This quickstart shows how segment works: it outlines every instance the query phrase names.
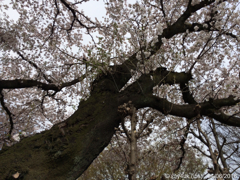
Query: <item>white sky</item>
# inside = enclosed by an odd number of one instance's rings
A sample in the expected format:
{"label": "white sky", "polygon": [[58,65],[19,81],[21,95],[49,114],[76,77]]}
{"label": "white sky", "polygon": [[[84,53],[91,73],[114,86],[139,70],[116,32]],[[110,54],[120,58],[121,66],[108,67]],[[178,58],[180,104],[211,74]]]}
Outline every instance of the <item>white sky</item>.
{"label": "white sky", "polygon": [[[97,16],[98,20],[102,20],[102,17],[104,17],[106,13],[106,11],[104,7],[105,5],[104,1],[98,1],[94,0],[96,1],[92,1],[84,2],[81,6],[81,10],[83,10],[85,15],[89,16],[93,21]],[[19,16],[18,17],[18,13],[14,10],[10,8],[9,8],[7,12],[8,16],[9,14],[10,19],[17,20]],[[10,4],[10,0],[2,0],[4,1],[0,2],[1,4],[5,4],[9,5]],[[3,12],[0,12],[0,18],[2,13]]]}
{"label": "white sky", "polygon": [[81,6],[84,11],[86,14],[87,15],[94,18],[97,17],[100,21],[101,19],[101,18],[105,16],[106,12],[104,6],[105,6],[103,1],[88,1],[90,2],[83,3]]}

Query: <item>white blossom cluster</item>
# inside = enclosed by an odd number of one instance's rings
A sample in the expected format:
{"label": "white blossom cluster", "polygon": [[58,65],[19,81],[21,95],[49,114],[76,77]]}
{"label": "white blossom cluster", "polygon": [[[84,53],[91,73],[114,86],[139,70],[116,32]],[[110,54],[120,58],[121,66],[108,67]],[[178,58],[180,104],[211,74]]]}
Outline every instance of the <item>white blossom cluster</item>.
{"label": "white blossom cluster", "polygon": [[[233,94],[239,98],[239,79],[238,75],[240,66],[239,55],[239,47],[240,37],[239,24],[240,20],[239,13],[239,1],[231,0],[224,2],[216,0],[210,4],[205,6],[193,13],[185,21],[179,29],[170,29],[187,9],[188,1],[184,0],[174,1],[165,1],[162,8],[160,2],[154,0],[133,2],[108,0],[105,8],[107,13],[102,22],[97,19],[93,20],[80,9],[81,4],[70,4],[71,8],[76,9],[76,16],[79,21],[73,21],[73,15],[59,0],[57,7],[54,1],[20,0],[6,6],[12,6],[20,15],[16,22],[12,21],[6,16],[1,16],[0,40],[0,79],[5,80],[23,79],[34,80],[42,83],[53,84],[60,88],[62,84],[78,80],[75,84],[66,87],[56,93],[52,90],[45,91],[39,86],[32,88],[9,90],[3,90],[4,98],[7,106],[14,115],[15,133],[23,129],[30,133],[35,128],[49,127],[53,124],[65,119],[76,110],[79,101],[88,99],[91,88],[91,84],[98,76],[100,72],[109,70],[108,66],[118,65],[123,63],[136,53],[137,67],[133,72],[141,74],[154,70],[158,67],[165,67],[168,71],[187,72],[191,69],[193,78],[189,83],[189,88],[197,101],[202,102],[211,98],[223,98]],[[154,94],[175,103],[182,104],[182,95],[179,90],[179,86],[161,85],[154,88]],[[0,127],[3,132],[8,132],[8,116],[5,112],[0,114],[1,119],[4,125]],[[196,7],[204,0],[192,0],[191,5]],[[90,37],[91,43],[82,42],[84,34]],[[180,31],[172,35],[166,36],[171,31]],[[1,12],[5,11],[6,5],[1,5]],[[57,8],[58,6],[59,13],[56,17]]]}

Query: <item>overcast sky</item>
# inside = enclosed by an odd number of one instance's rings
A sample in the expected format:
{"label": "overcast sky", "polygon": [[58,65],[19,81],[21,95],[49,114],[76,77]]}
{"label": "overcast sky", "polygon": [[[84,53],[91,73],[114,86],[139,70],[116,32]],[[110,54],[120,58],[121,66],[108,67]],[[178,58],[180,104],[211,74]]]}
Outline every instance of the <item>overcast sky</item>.
{"label": "overcast sky", "polygon": [[[104,5],[104,1],[99,1],[93,0],[95,1],[90,1],[86,2],[81,5],[82,8],[80,9],[83,9],[86,14],[87,15],[93,18],[98,17],[96,18],[100,19],[104,16],[105,16],[106,11],[105,10]],[[17,13],[15,13],[17,12],[11,9],[8,9],[8,13],[10,17],[10,18],[15,19],[19,18],[18,17]],[[4,1],[0,3],[2,4],[9,4],[10,2],[10,0],[2,0]]]}

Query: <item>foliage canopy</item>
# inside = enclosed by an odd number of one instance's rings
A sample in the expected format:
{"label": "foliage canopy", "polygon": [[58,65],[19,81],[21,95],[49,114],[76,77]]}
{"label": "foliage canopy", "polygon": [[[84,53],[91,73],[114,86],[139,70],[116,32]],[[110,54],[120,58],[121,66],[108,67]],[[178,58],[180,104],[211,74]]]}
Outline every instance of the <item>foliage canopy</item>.
{"label": "foliage canopy", "polygon": [[[157,111],[166,118],[173,116],[181,124],[207,147],[209,151],[205,153],[199,146],[195,147],[213,161],[214,173],[223,173],[225,169],[232,173],[240,166],[236,162],[230,166],[229,158],[238,153],[239,138],[237,133],[240,126],[239,107],[240,98],[239,93],[239,51],[240,33],[239,0],[143,0],[134,2],[106,0],[106,15],[102,21],[88,17],[81,9],[81,5],[89,0],[78,1],[74,0],[12,0],[9,4],[5,1],[1,1],[0,36],[0,104],[0,134],[1,142],[6,144],[0,154],[0,166],[5,168],[0,170],[0,176],[9,179],[17,172],[25,179],[49,179],[53,178],[66,179],[77,179],[109,142],[111,138],[122,119],[118,107],[129,101],[138,109],[149,107]],[[11,137],[16,140],[16,135],[28,136],[43,128],[48,130],[24,139],[12,147]],[[5,12],[10,7],[18,12],[19,18],[15,21],[11,20]],[[87,45],[83,40],[86,35],[92,39]],[[162,122],[156,118],[156,123],[152,125],[156,127]],[[180,143],[187,140],[186,133]],[[211,140],[207,135],[211,132],[212,133]],[[69,106],[75,111],[72,115]],[[214,148],[219,152],[214,155]],[[38,162],[42,167],[35,167]],[[225,145],[232,144],[224,150]]]}

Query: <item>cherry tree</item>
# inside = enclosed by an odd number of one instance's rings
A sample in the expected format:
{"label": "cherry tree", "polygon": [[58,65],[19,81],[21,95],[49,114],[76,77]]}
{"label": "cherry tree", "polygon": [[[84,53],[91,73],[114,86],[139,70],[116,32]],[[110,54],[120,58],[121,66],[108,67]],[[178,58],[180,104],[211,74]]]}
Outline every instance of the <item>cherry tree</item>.
{"label": "cherry tree", "polygon": [[[209,118],[226,125],[238,128],[240,124],[239,111],[239,23],[239,2],[235,0],[180,0],[176,1],[154,0],[132,2],[111,0],[105,1],[107,14],[102,21],[97,19],[93,20],[81,10],[81,5],[89,0],[76,1],[56,0],[27,1],[19,0],[11,0],[10,5],[2,0],[1,5],[0,47],[1,45],[0,84],[1,119],[0,128],[2,148],[0,152],[0,176],[4,179],[18,178],[27,179],[76,179],[82,174],[97,156],[108,144],[115,130],[121,121],[121,117],[118,107],[131,101],[136,109],[148,107],[160,112],[166,116],[170,115],[180,119],[185,118],[190,125],[195,119]],[[10,20],[6,12],[9,6],[18,12],[19,18],[15,21]],[[82,40],[86,35],[92,40],[87,44]],[[186,133],[183,138],[183,145],[187,138]],[[13,139],[21,141],[14,145]],[[35,135],[38,130],[46,130]]]}
{"label": "cherry tree", "polygon": [[[216,175],[223,179],[236,179],[240,175],[239,169],[240,165],[239,164],[239,130],[234,127],[227,127],[223,124],[218,123],[213,121],[215,120],[211,119],[198,120],[192,125],[197,127],[195,130],[191,129],[191,134],[199,140],[206,148],[200,148],[200,143],[192,142],[194,143],[193,147],[199,152],[210,160],[208,171],[208,175],[212,176]],[[207,124],[206,121],[210,121]]]}
{"label": "cherry tree", "polygon": [[[182,135],[186,134],[186,128],[183,124],[184,121],[179,121],[179,118],[165,116],[158,112],[150,108],[140,109],[137,112],[130,102],[129,102],[119,106],[119,111],[123,112],[123,118],[120,127],[116,129],[116,131],[110,143],[103,151],[93,162],[90,166],[81,176],[78,180],[91,179],[130,179],[141,179],[152,180],[163,179],[175,174],[180,174],[183,172],[187,175],[194,174],[196,179],[203,179],[199,176],[206,174],[207,165],[203,161],[203,156],[195,152],[193,148],[187,143],[181,144],[182,140]],[[129,116],[125,117],[127,113]]]}

